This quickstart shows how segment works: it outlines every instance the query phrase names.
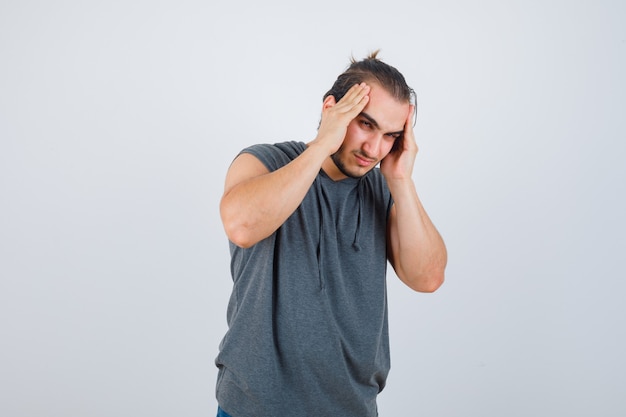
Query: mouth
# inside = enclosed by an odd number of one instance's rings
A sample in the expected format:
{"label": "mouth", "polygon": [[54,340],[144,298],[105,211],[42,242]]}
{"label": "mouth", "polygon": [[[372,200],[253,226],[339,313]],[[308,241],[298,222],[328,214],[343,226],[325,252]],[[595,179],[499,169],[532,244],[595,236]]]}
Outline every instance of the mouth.
{"label": "mouth", "polygon": [[357,164],[362,167],[366,167],[371,165],[376,161],[363,156],[359,154],[354,154]]}

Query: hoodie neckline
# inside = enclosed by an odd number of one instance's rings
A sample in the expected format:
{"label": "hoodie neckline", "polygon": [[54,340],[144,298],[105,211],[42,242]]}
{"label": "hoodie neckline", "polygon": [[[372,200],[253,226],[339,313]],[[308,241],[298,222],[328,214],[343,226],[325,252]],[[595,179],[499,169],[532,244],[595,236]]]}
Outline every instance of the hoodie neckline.
{"label": "hoodie neckline", "polygon": [[327,179],[333,183],[340,184],[357,184],[364,177],[356,178],[346,176],[345,178],[344,178],[336,180],[332,179],[324,170],[323,168],[320,168],[320,174]]}

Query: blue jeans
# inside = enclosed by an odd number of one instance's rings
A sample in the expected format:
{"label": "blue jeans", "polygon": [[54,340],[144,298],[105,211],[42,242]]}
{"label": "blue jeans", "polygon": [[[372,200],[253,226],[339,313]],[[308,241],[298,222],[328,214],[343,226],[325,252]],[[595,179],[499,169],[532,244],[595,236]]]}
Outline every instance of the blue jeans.
{"label": "blue jeans", "polygon": [[217,417],[232,417],[228,414],[222,409],[218,406],[218,408]]}

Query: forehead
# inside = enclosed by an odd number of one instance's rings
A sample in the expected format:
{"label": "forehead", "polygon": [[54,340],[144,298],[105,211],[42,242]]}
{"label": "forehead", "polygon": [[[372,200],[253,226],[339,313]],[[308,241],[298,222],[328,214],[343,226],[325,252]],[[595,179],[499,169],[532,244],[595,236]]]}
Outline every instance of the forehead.
{"label": "forehead", "polygon": [[404,128],[404,124],[408,115],[409,106],[408,102],[399,101],[379,85],[375,83],[370,85],[369,101],[363,111],[376,120],[381,130],[388,131],[399,131]]}

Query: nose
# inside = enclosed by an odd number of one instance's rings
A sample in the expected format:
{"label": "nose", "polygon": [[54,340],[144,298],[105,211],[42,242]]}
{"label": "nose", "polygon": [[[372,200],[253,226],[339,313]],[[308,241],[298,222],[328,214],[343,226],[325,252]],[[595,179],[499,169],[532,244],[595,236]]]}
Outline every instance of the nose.
{"label": "nose", "polygon": [[383,139],[382,135],[378,134],[371,134],[363,144],[362,148],[364,153],[369,157],[377,159],[380,151]]}

